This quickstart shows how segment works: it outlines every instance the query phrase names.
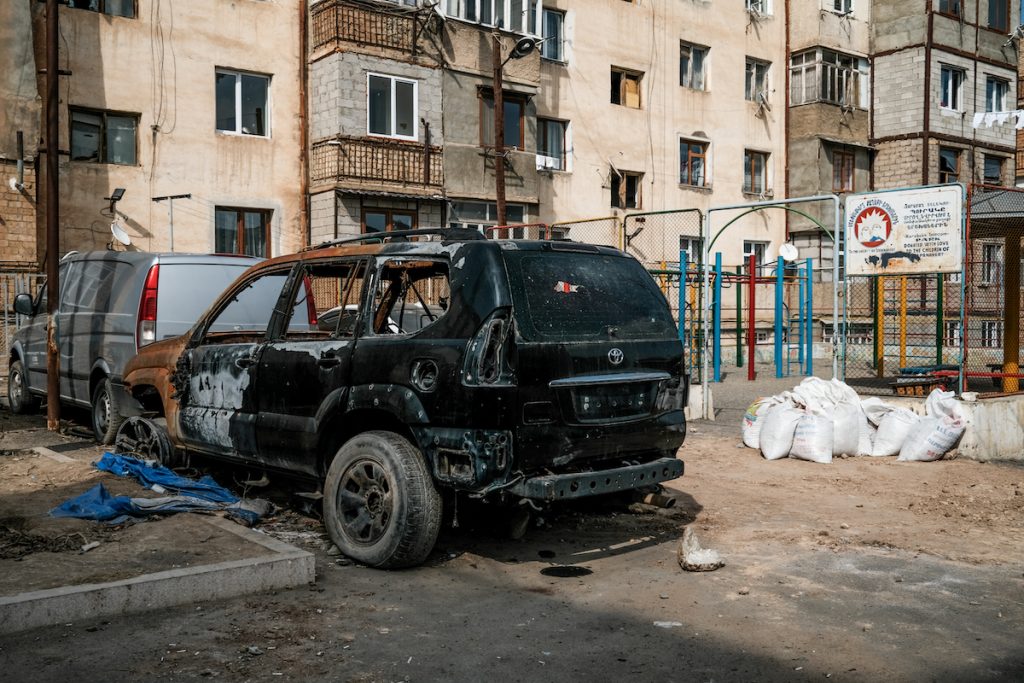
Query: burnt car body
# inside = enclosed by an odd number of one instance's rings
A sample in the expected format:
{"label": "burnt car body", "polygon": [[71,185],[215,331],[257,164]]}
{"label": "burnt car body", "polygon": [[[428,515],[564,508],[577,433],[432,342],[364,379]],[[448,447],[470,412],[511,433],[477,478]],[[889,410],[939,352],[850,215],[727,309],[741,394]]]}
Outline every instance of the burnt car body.
{"label": "burnt car body", "polygon": [[374,566],[395,567],[421,563],[433,546],[440,524],[440,487],[472,495],[552,501],[644,487],[681,476],[684,464],[675,455],[685,436],[684,406],[688,389],[681,345],[665,298],[638,261],[615,249],[567,242],[486,240],[471,230],[397,232],[382,243],[331,244],[260,263],[235,282],[187,335],[148,346],[127,366],[125,385],[151,415],[159,417],[176,448],[311,477],[323,483],[325,521],[333,540],[346,554]]}

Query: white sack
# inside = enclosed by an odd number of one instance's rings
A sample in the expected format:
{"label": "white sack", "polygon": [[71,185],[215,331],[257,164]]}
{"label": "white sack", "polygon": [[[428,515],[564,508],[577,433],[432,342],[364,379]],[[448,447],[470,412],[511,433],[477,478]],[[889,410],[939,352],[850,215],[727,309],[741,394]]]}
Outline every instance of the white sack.
{"label": "white sack", "polygon": [[939,418],[946,417],[956,418],[963,420],[964,418],[958,402],[955,397],[955,392],[936,389],[929,394],[926,400],[925,407],[927,416]]}
{"label": "white sack", "polygon": [[810,410],[819,412],[829,410],[835,406],[836,400],[835,390],[831,383],[825,380],[813,376],[806,378],[792,390],[792,395],[795,402]]}
{"label": "white sack", "polygon": [[965,431],[965,422],[958,416],[944,416],[942,417],[927,417],[920,419],[918,423],[910,432],[900,451],[898,461],[931,461],[938,460],[953,447]]}
{"label": "white sack", "polygon": [[869,422],[876,427],[880,424],[881,420],[896,407],[882,401],[881,399],[873,397],[861,400],[861,406]]}
{"label": "white sack", "polygon": [[833,446],[833,417],[829,414],[807,412],[801,417],[794,433],[793,444],[789,454],[792,457],[827,464],[832,462]]}
{"label": "white sack", "polygon": [[833,440],[831,454],[835,456],[844,455],[859,455],[861,430],[861,422],[865,420],[859,402],[854,402],[843,396],[837,403],[832,414],[833,424]]}
{"label": "white sack", "polygon": [[876,432],[871,455],[876,457],[898,455],[910,432],[916,425],[921,418],[906,408],[893,408],[881,419]]}
{"label": "white sack", "polygon": [[798,423],[805,412],[795,407],[792,402],[786,401],[771,408],[763,420],[759,436],[759,444],[762,455],[769,460],[784,458],[788,455],[792,446],[794,434]]}
{"label": "white sack", "polygon": [[867,416],[861,408],[859,419],[858,455],[863,456],[871,456],[876,431],[876,427],[868,420]]}
{"label": "white sack", "polygon": [[759,449],[760,443],[760,433],[764,418],[772,408],[782,402],[780,398],[774,397],[763,397],[756,399],[747,409],[742,420],[742,440],[745,446],[755,449]]}

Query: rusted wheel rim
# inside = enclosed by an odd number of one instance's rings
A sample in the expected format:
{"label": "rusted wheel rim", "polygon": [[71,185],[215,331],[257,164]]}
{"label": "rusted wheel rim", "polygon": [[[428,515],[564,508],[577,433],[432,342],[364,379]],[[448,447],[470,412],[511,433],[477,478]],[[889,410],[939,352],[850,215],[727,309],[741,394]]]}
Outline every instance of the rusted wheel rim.
{"label": "rusted wheel rim", "polygon": [[154,458],[162,462],[167,455],[166,449],[155,431],[154,426],[145,419],[137,418],[132,418],[121,428],[115,445],[118,450],[149,458]]}
{"label": "rusted wheel rim", "polygon": [[372,544],[379,540],[386,532],[393,516],[393,486],[385,471],[378,462],[370,459],[360,459],[351,464],[341,477],[337,506],[343,532],[353,542],[363,544]]}

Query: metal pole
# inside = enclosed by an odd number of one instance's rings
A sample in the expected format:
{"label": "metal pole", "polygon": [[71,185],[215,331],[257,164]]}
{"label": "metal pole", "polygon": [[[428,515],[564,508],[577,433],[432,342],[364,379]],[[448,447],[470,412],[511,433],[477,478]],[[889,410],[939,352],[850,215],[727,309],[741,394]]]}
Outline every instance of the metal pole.
{"label": "metal pole", "polygon": [[782,334],[783,336],[783,305],[785,261],[781,255],[777,259],[776,266],[775,291],[774,348],[774,355],[776,370],[776,377],[781,378],[784,376],[783,369]]}
{"label": "metal pole", "polygon": [[738,271],[734,284],[736,296],[735,331],[736,353],[736,364],[738,368],[743,367],[743,346],[744,348],[743,334],[742,297],[743,291],[741,275]]}
{"label": "metal pole", "polygon": [[944,329],[944,275],[940,273],[936,275],[937,282],[936,301],[936,365],[943,365]]}
{"label": "metal pole", "polygon": [[807,262],[802,267],[797,265],[798,271],[797,275],[798,287],[798,323],[797,328],[798,344],[798,363],[802,373],[805,366],[804,340],[805,316],[808,315],[806,295],[806,285],[809,284],[809,280],[805,281],[807,270]]}
{"label": "metal pole", "polygon": [[[1013,234],[1005,237],[1004,258],[1004,316],[1002,373],[1017,375],[1019,370],[1020,295],[1020,284],[1021,278],[1020,257],[1021,251],[1019,235]],[[1002,381],[1002,392],[1018,392],[1020,382],[1018,377],[1003,376]]]}
{"label": "metal pole", "polygon": [[756,377],[755,363],[756,359],[756,272],[756,255],[751,253],[748,257],[748,324],[747,328],[748,372],[748,381],[754,381]]}
{"label": "metal pole", "polygon": [[714,381],[717,383],[721,381],[721,312],[722,304],[721,300],[722,288],[722,261],[721,252],[716,252],[715,257],[715,275],[713,305],[713,339]]}
{"label": "metal pole", "polygon": [[684,357],[686,354],[685,313],[685,308],[687,264],[687,253],[681,249],[679,259],[680,274],[678,300],[678,308],[679,312],[678,319],[679,328],[678,332],[680,341],[684,344]]}
{"label": "metal pole", "polygon": [[879,379],[883,378],[885,373],[884,364],[885,366],[885,276],[877,276],[875,281],[876,287],[876,323],[875,327],[876,331],[876,372]]}
{"label": "metal pole", "polygon": [[47,332],[47,428],[51,431],[59,430],[60,406],[59,357],[57,339],[57,313],[60,289],[59,276],[59,143],[59,104],[58,5],[57,0],[47,0],[46,5],[46,214],[46,244],[47,302],[48,319]]}
{"label": "metal pole", "polygon": [[[813,347],[814,343],[813,334],[813,282],[812,278],[813,268],[813,259],[809,257],[806,261],[806,267],[807,279],[806,288],[807,302],[806,307],[807,315],[803,323],[806,327],[806,331],[804,335],[804,340],[806,343],[806,375],[810,376],[813,375]],[[835,376],[835,365],[833,365],[833,376]]]}
{"label": "metal pole", "polygon": [[[506,226],[505,174],[504,163],[504,126],[503,93],[503,68],[500,37],[496,31],[492,36],[493,97],[494,106],[495,180],[497,214],[498,226]],[[507,230],[501,230],[500,237],[507,237]]]}
{"label": "metal pole", "polygon": [[[702,239],[702,249],[703,253],[700,265],[703,272],[702,289],[702,299],[701,304],[703,337],[701,341],[702,357],[702,415],[706,420],[713,417],[709,406],[710,398],[710,388],[708,379],[709,323],[707,312],[710,286],[708,269],[710,250],[710,243],[708,239]],[[710,235],[711,225],[711,217],[709,212],[707,221],[708,233]]]}
{"label": "metal pole", "polygon": [[[845,257],[846,229],[842,233],[844,238],[841,245],[839,238],[839,231],[844,222],[841,203],[838,196],[833,195],[834,212],[833,247],[833,345],[832,371],[833,376],[845,381],[846,327],[845,322],[846,304],[844,295],[844,324],[842,328],[841,345],[836,345],[835,338],[836,326],[839,320],[839,302],[840,292],[845,293],[845,278],[840,279],[839,255],[841,251]],[[813,270],[809,268],[809,278],[813,277]],[[813,298],[811,298],[812,311],[811,315],[813,318]],[[843,360],[840,365],[840,356]]]}
{"label": "metal pole", "polygon": [[899,303],[899,367],[903,368],[907,367],[907,279],[905,275],[900,278]]}
{"label": "metal pole", "polygon": [[174,220],[173,213],[174,199],[170,197],[169,202],[169,225],[170,247],[170,252],[173,253],[174,251]]}

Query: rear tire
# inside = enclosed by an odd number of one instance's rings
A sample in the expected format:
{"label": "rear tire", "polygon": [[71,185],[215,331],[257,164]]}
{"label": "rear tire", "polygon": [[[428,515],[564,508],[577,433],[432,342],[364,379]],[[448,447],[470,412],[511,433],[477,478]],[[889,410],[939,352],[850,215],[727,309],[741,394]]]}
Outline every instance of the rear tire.
{"label": "rear tire", "polygon": [[40,399],[29,392],[27,375],[23,364],[20,360],[16,360],[9,366],[8,385],[8,399],[11,412],[15,414],[26,414],[36,412],[40,405]]}
{"label": "rear tire", "polygon": [[441,498],[434,485],[428,468],[421,454],[408,440],[392,432],[371,431],[357,435],[342,446],[330,466],[325,482],[323,504],[325,521],[330,538],[344,554],[362,563],[379,568],[401,568],[421,564],[429,555],[435,544],[441,523]]}
{"label": "rear tire", "polygon": [[119,404],[111,382],[109,378],[103,377],[93,391],[91,405],[91,419],[93,431],[97,441],[105,445],[113,444],[118,430],[125,420],[119,411]]}

